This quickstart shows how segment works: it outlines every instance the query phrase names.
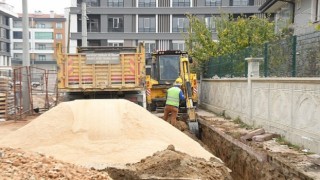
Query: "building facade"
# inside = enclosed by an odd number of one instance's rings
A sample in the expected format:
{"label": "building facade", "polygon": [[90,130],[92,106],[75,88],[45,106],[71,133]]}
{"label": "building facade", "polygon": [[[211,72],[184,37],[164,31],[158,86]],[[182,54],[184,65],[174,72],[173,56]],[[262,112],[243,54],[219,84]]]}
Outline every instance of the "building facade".
{"label": "building facade", "polygon": [[284,28],[288,27],[293,27],[295,35],[305,34],[314,32],[316,30],[315,27],[319,23],[320,19],[320,0],[292,0],[288,1],[272,0],[267,0],[259,9],[263,13],[274,13],[275,17],[276,31],[279,31]]}
{"label": "building facade", "polygon": [[[29,14],[29,43],[30,51],[29,49],[30,57],[30,66],[48,70],[56,70],[57,68],[55,53],[55,48],[57,43],[62,43],[65,47],[65,22],[66,20],[63,15],[58,15],[53,12],[49,14],[43,14],[40,12],[36,12],[33,14]],[[22,65],[23,49],[23,37],[22,18],[22,14],[19,14],[17,19],[13,21],[12,34],[12,65]]]}
{"label": "building facade", "polygon": [[[186,14],[193,14],[205,19],[207,26],[213,29],[213,37],[216,37],[214,22],[214,16],[220,16],[221,13],[228,13],[236,15],[244,14],[251,15],[259,13],[258,9],[266,0],[86,0],[87,28],[87,41],[89,46],[135,46],[140,42],[145,42],[146,52],[149,53],[156,49],[161,50],[177,49],[186,50],[184,35],[187,31],[189,23]],[[82,7],[81,9],[82,0],[71,0],[71,6],[67,13],[70,23],[70,30],[69,49],[72,53],[76,52],[76,47],[82,45],[82,23],[81,19],[82,15]]]}
{"label": "building facade", "polygon": [[11,55],[10,51],[11,41],[11,29],[10,27],[12,23],[12,18],[17,18],[17,13],[16,15],[13,11],[13,7],[7,4],[5,4],[7,3],[3,0],[1,1],[0,2],[0,66],[11,66]]}

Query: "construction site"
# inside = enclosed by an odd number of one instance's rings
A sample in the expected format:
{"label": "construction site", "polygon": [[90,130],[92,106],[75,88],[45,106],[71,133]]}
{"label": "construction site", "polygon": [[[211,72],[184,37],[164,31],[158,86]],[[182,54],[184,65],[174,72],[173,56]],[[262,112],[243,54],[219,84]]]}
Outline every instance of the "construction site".
{"label": "construction site", "polygon": [[[320,179],[320,156],[286,142],[276,133],[268,132],[261,127],[252,127],[243,123],[238,119],[233,119],[223,114],[216,114],[201,106],[199,89],[201,83],[190,71],[189,63],[193,60],[187,57],[187,53],[175,51],[158,52],[152,56],[153,67],[150,74],[146,73],[144,51],[143,46],[135,48],[83,48],[78,50],[79,54],[64,54],[59,50],[57,63],[60,71],[55,72],[27,67],[12,68],[12,76],[1,76],[1,109],[0,136],[0,179],[184,179],[238,179]],[[181,78],[183,91],[186,97],[186,102],[180,104],[181,110],[178,114],[177,122],[173,125],[162,119],[167,90],[172,86],[177,77]],[[169,61],[174,63],[169,66],[178,67],[177,71],[172,74],[161,75],[161,72]],[[159,66],[160,70],[154,71]]]}

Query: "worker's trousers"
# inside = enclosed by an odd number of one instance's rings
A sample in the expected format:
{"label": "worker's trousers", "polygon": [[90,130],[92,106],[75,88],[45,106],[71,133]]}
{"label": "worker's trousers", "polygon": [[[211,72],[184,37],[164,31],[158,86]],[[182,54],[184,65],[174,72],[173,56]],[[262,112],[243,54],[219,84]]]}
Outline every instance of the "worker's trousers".
{"label": "worker's trousers", "polygon": [[168,122],[170,123],[168,120],[169,114],[171,114],[171,123],[174,126],[176,126],[177,120],[176,120],[178,112],[178,108],[174,106],[168,105],[166,105],[164,111],[164,115],[163,119]]}

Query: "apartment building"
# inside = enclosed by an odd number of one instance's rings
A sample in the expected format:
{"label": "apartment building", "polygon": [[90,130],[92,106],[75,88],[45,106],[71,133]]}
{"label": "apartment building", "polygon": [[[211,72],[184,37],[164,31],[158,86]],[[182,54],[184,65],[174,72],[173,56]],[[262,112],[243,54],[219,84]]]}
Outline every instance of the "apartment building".
{"label": "apartment building", "polygon": [[16,15],[13,11],[13,7],[10,5],[8,3],[7,5],[5,0],[1,0],[3,1],[0,1],[0,66],[10,66],[11,64],[10,43],[11,45],[10,36],[11,32],[10,25],[12,22],[12,18],[17,18],[17,13]]}
{"label": "apartment building", "polygon": [[[65,47],[65,22],[66,20],[63,15],[59,15],[52,12],[49,14],[44,14],[39,11],[29,15],[29,43],[30,51],[29,49],[30,57],[30,66],[50,70],[55,70],[57,69],[55,53],[55,48],[57,43],[62,43]],[[13,65],[22,65],[23,49],[23,43],[22,14],[18,14],[18,18],[13,21],[13,25],[12,29],[13,33],[12,38],[12,61]]]}
{"label": "apartment building", "polygon": [[[241,14],[251,15],[255,14],[259,14],[259,8],[266,0],[86,0],[87,28],[87,40],[89,46],[135,46],[141,41],[145,42],[146,48],[146,52],[149,53],[156,49],[161,50],[177,49],[184,50],[186,49],[184,41],[189,24],[186,14],[190,13],[205,19],[207,26],[213,30],[213,37],[216,38],[215,25],[213,16],[220,16],[221,12],[233,14],[237,16]],[[81,8],[82,0],[71,0],[71,6],[67,13],[70,23],[70,31],[69,48],[70,52],[76,52],[76,47],[82,45],[82,33]]]}

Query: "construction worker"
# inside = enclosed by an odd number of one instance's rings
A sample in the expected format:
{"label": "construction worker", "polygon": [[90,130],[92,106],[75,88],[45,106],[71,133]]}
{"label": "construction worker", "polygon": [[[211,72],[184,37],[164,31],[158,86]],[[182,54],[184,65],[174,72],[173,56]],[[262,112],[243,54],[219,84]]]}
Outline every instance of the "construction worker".
{"label": "construction worker", "polygon": [[174,126],[176,126],[176,120],[178,112],[180,101],[185,99],[184,95],[181,89],[180,89],[182,84],[182,80],[180,77],[176,79],[176,80],[173,87],[169,88],[167,91],[167,96],[166,103],[164,111],[164,116],[163,118],[164,120],[169,122],[168,119],[169,114],[171,113],[171,124]]}

